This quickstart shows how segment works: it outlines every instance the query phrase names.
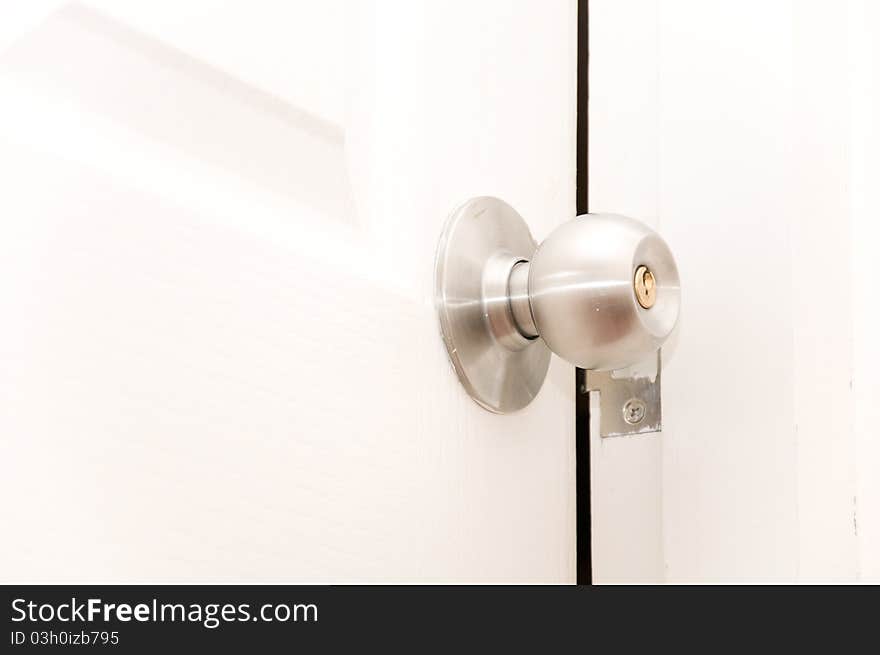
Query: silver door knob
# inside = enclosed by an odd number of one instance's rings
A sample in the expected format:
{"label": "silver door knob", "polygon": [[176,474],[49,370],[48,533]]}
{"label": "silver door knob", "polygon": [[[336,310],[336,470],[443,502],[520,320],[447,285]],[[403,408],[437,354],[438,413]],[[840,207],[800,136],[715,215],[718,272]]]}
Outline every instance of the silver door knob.
{"label": "silver door knob", "polygon": [[523,220],[511,206],[496,198],[483,197],[470,200],[451,214],[439,244],[435,274],[437,303],[443,339],[456,372],[473,399],[488,409],[502,413],[522,408],[535,397],[547,373],[550,351],[584,369],[611,370],[623,368],[647,359],[658,350],[676,325],[680,303],[680,281],[674,258],[667,244],[655,231],[630,217],[608,214],[586,214],[557,227],[538,247]]}

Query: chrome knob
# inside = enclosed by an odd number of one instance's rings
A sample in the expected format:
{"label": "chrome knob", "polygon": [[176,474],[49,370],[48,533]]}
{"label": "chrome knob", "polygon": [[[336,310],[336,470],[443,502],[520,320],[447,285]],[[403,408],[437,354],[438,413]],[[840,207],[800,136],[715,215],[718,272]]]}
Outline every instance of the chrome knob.
{"label": "chrome knob", "polygon": [[536,395],[546,375],[551,351],[580,368],[612,371],[641,362],[656,352],[671,333],[679,316],[680,284],[674,257],[664,240],[650,228],[632,218],[610,214],[586,214],[557,227],[538,247],[523,220],[509,205],[496,198],[483,197],[470,200],[450,216],[439,245],[435,275],[437,303],[443,338],[456,373],[472,397],[489,410],[504,413],[526,406]]}
{"label": "chrome knob", "polygon": [[558,227],[538,248],[529,264],[528,295],[537,333],[554,353],[581,368],[600,370],[620,369],[644,360],[656,352],[672,331],[677,321],[680,301],[679,276],[673,255],[665,242],[657,233],[635,219],[613,214],[588,214],[576,218]]}

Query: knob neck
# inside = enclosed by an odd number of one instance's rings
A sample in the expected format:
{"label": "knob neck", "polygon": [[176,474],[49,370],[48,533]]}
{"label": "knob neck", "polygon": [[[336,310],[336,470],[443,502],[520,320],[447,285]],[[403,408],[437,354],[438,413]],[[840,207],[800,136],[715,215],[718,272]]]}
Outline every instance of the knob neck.
{"label": "knob neck", "polygon": [[[522,351],[537,335],[529,336],[518,324],[511,299],[511,284],[521,285],[520,273],[514,277],[513,272],[525,261],[509,253],[501,252],[488,258],[482,276],[482,290],[483,312],[489,330],[497,343],[511,351]],[[529,303],[525,288],[516,294],[525,294],[525,302]],[[522,312],[517,302],[517,311]],[[530,312],[527,306],[525,311]]]}
{"label": "knob neck", "polygon": [[526,339],[533,339],[539,336],[532,314],[528,291],[528,281],[530,266],[529,261],[518,261],[511,270],[508,283],[508,292],[510,308],[516,328]]}

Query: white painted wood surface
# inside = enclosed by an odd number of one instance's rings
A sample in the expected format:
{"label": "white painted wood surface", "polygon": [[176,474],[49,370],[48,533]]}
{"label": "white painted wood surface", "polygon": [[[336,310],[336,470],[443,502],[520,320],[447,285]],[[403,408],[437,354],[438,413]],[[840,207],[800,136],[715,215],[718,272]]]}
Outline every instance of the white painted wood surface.
{"label": "white painted wood surface", "polygon": [[628,212],[657,224],[678,257],[683,285],[683,311],[677,336],[664,353],[664,433],[658,438],[593,443],[595,570],[598,581],[754,582],[880,580],[880,518],[878,382],[880,321],[875,280],[878,211],[880,61],[875,43],[880,35],[880,13],[871,2],[712,2],[652,0],[591,1],[591,210]]}
{"label": "white painted wood surface", "polygon": [[520,414],[499,418],[480,409],[460,389],[439,338],[432,302],[433,251],[445,217],[456,204],[476,194],[500,195],[527,216],[538,239],[574,213],[576,7],[573,2],[498,2],[258,3],[37,2],[0,8],[0,453],[0,578],[4,581],[240,581],[488,581],[573,582],[575,561],[573,369],[556,361],[538,401]]}
{"label": "white painted wood surface", "polygon": [[880,243],[880,117],[880,6],[867,0],[851,3],[848,15],[848,48],[850,130],[848,143],[851,155],[850,208],[852,217],[853,341],[853,386],[856,462],[855,527],[858,543],[858,572],[860,580],[880,583],[880,429],[880,390],[877,378],[880,368],[880,308],[876,279],[877,248]]}

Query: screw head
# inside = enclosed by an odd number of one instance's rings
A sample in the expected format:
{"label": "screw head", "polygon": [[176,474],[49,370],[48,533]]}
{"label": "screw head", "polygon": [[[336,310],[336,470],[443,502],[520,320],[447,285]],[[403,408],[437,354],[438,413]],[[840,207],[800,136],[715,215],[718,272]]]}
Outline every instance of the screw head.
{"label": "screw head", "polygon": [[640,423],[645,417],[647,410],[645,403],[641,400],[637,398],[632,398],[625,403],[623,409],[623,418],[628,424],[633,425]]}
{"label": "screw head", "polygon": [[633,284],[636,297],[640,306],[646,309],[650,309],[655,304],[656,298],[656,281],[653,273],[647,266],[641,265],[635,271]]}

